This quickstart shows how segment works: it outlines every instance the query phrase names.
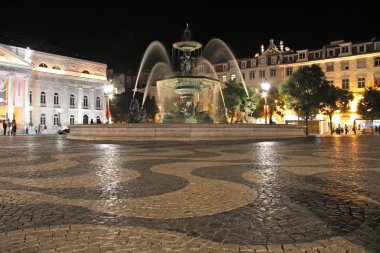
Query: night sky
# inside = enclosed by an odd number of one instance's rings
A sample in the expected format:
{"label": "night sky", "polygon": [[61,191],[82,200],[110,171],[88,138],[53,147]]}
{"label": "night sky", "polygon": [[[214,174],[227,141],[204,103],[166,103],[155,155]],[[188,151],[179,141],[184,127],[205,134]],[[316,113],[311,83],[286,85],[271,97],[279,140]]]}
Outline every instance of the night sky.
{"label": "night sky", "polygon": [[146,47],[154,40],[160,40],[166,47],[170,53],[172,43],[179,40],[187,22],[189,23],[194,39],[204,44],[212,38],[220,38],[228,44],[237,57],[251,57],[258,51],[261,44],[267,46],[270,38],[274,38],[277,45],[280,38],[290,49],[314,49],[319,48],[331,41],[340,39],[357,42],[369,40],[374,37],[380,38],[379,12],[375,5],[376,1],[360,1],[353,4],[346,1],[284,1],[280,4],[275,1],[242,1],[234,0],[224,5],[221,1],[159,1],[137,0],[124,2],[128,7],[121,7],[119,3],[104,0],[99,6],[95,1],[87,2],[67,3],[63,1],[52,1],[42,4],[34,0],[24,4],[17,1],[9,1],[2,3],[0,19],[0,42],[12,41],[14,44],[21,45],[21,41],[30,45],[32,49],[40,50],[49,45],[61,48],[63,52],[71,52],[83,58],[106,63],[109,67],[121,72],[136,71]]}

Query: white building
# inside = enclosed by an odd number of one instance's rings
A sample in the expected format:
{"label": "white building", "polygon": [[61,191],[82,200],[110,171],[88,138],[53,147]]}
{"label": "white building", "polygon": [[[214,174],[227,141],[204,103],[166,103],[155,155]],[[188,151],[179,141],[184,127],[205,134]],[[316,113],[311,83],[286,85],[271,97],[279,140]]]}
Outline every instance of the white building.
{"label": "white building", "polygon": [[107,69],[106,64],[47,53],[8,45],[0,44],[0,120],[9,119],[16,120],[18,132],[23,133],[28,126],[29,133],[33,133],[38,125],[47,126],[46,133],[55,133],[63,126],[67,126],[71,124],[89,124],[92,118],[95,123],[98,118],[101,122],[106,122],[106,99],[103,88],[107,81],[106,73]]}

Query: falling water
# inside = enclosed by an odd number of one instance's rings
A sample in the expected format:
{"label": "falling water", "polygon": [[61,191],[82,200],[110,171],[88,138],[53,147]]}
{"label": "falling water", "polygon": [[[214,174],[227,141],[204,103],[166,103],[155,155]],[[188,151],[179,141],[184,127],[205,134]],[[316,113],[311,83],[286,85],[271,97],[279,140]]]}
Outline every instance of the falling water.
{"label": "falling water", "polygon": [[206,45],[203,51],[203,57],[209,60],[209,62],[213,65],[221,63],[224,63],[229,61],[232,60],[234,64],[244,88],[247,95],[248,97],[248,91],[240,69],[235,57],[233,53],[226,43],[220,39],[211,39]]}
{"label": "falling water", "polygon": [[[211,76],[211,78],[218,79],[218,77],[216,73],[216,71],[213,65],[206,59],[202,57],[200,57],[197,66],[201,65],[205,65],[209,68]],[[225,109],[226,107],[224,97],[221,87],[220,83],[218,84],[221,96],[223,103]],[[206,76],[208,76],[207,74],[206,72]]]}
{"label": "falling water", "polygon": [[143,96],[142,107],[144,104],[149,91],[150,85],[157,80],[157,75],[158,77],[162,76],[161,77],[169,75],[173,75],[173,73],[169,65],[165,63],[161,62],[155,64],[150,73],[148,79],[147,84],[145,88],[144,97]]}
{"label": "falling water", "polygon": [[154,66],[155,63],[160,62],[166,63],[167,66],[171,66],[171,63],[168,55],[164,46],[161,42],[157,41],[155,41],[151,43],[150,44],[145,51],[139,68],[134,89],[133,97],[134,97],[137,90],[137,87],[142,70],[150,66]]}

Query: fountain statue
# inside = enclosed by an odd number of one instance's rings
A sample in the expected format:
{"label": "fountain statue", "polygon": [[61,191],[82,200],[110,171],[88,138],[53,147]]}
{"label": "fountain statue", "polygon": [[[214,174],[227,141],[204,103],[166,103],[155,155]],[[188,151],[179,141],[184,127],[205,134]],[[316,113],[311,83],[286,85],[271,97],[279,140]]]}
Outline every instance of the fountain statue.
{"label": "fountain statue", "polygon": [[[221,123],[225,122],[225,104],[220,81],[213,66],[214,64],[231,61],[237,65],[236,60],[231,51],[225,43],[218,39],[213,39],[207,44],[202,54],[202,43],[193,40],[189,25],[187,24],[182,36],[182,40],[174,43],[172,47],[173,57],[172,63],[170,60],[164,46],[159,42],[156,41],[150,44],[145,53],[142,60],[136,82],[134,92],[138,90],[137,85],[143,69],[151,69],[146,86],[138,91],[144,92],[141,109],[149,92],[157,96],[158,106],[160,109],[160,119],[162,123],[213,123],[217,122]],[[141,122],[144,118],[141,114],[142,109],[131,111],[128,122],[133,123]],[[200,75],[196,68],[201,66],[208,70]],[[222,110],[218,109],[219,104],[218,100],[223,100]],[[247,92],[243,78],[241,78],[244,87]],[[130,103],[138,103],[136,99]],[[241,76],[240,69],[237,74]],[[214,120],[215,115],[219,120]],[[153,64],[150,58],[154,59]]]}

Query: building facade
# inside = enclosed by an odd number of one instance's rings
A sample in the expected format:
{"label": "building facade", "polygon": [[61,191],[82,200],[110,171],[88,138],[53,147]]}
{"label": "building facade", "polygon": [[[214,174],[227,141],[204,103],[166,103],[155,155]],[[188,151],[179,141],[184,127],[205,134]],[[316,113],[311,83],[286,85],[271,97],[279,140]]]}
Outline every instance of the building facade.
{"label": "building facade", "polygon": [[[354,95],[354,99],[350,105],[350,111],[347,113],[336,113],[333,118],[333,127],[347,125],[352,128],[354,120],[361,117],[355,113],[358,102],[363,96],[365,89],[369,87],[373,87],[380,88],[380,41],[375,38],[366,42],[354,43],[341,40],[332,42],[319,49],[313,50],[306,49],[300,50],[292,50],[284,46],[283,42],[280,43],[278,48],[271,39],[267,50],[262,45],[260,52],[251,58],[239,59],[235,62],[234,61],[218,64],[215,67],[218,77],[223,82],[234,79],[238,82],[244,81],[247,86],[260,89],[261,83],[268,82],[271,86],[278,87],[295,71],[302,66],[316,64],[320,66],[325,73],[328,81],[338,87],[352,91]],[[284,118],[277,118],[277,122],[282,123],[293,120],[298,120],[294,112],[286,110]],[[320,126],[320,132],[325,133],[329,132],[327,119],[319,114]],[[202,75],[202,70],[198,72]],[[380,122],[375,122],[375,124],[380,124]]]}
{"label": "building facade", "polygon": [[34,133],[38,128],[43,129],[46,124],[45,133],[55,133],[64,126],[68,126],[72,124],[84,124],[99,120],[105,122],[106,99],[103,88],[107,81],[107,64],[47,53],[8,45],[0,44],[0,120],[9,119],[16,120],[18,132]]}

